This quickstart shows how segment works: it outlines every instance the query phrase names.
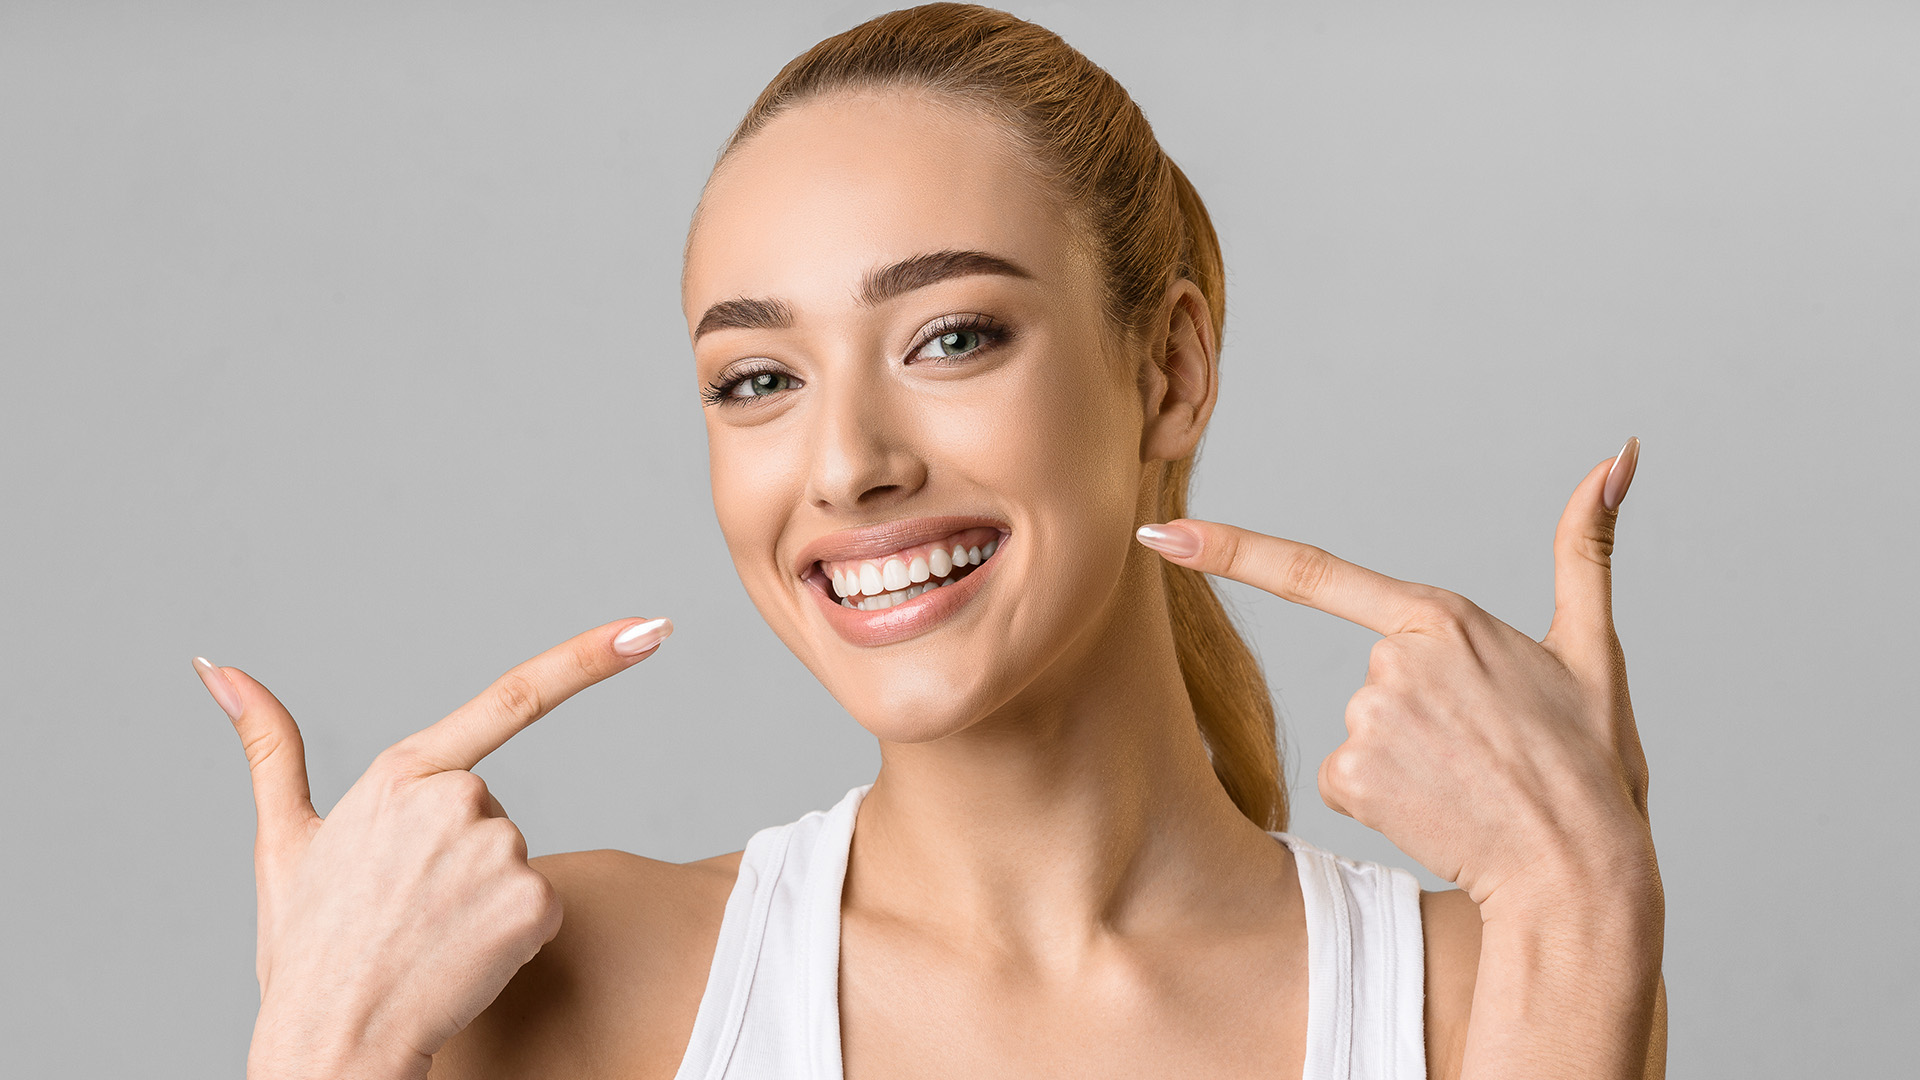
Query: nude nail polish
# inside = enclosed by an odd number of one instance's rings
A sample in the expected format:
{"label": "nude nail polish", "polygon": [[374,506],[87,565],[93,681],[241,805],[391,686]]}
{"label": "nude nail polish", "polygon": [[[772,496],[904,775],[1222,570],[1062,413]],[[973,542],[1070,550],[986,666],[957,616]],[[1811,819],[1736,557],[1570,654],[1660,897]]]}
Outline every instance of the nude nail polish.
{"label": "nude nail polish", "polygon": [[1603,505],[1610,511],[1617,511],[1633,478],[1641,443],[1637,437],[1630,437],[1611,467],[1603,489]]}
{"label": "nude nail polish", "polygon": [[1174,558],[1188,558],[1197,554],[1201,546],[1199,537],[1189,530],[1178,526],[1159,524],[1151,524],[1140,527],[1135,534],[1143,545]]}
{"label": "nude nail polish", "polygon": [[192,661],[193,666],[208,691],[219,706],[232,720],[238,720],[243,711],[236,689],[222,671],[205,658],[196,656]]}
{"label": "nude nail polish", "polygon": [[617,653],[628,656],[638,655],[656,646],[673,632],[673,625],[668,618],[656,618],[629,627],[618,634],[612,643]]}

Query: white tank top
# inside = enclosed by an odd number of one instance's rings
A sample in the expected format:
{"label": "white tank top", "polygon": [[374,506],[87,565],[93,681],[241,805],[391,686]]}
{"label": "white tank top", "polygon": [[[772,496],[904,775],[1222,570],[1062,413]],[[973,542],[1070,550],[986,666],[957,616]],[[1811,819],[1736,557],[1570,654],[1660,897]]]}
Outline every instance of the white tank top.
{"label": "white tank top", "polygon": [[[675,1080],[843,1080],[838,999],[841,895],[857,806],[871,785],[853,788],[832,810],[811,812],[794,823],[762,830],[746,846],[724,916],[712,965],[688,1046]],[[1282,832],[1272,834],[1294,854],[1306,911],[1308,954],[1307,1047],[1303,1080],[1424,1080],[1424,956],[1417,881],[1408,871],[1338,857]]]}

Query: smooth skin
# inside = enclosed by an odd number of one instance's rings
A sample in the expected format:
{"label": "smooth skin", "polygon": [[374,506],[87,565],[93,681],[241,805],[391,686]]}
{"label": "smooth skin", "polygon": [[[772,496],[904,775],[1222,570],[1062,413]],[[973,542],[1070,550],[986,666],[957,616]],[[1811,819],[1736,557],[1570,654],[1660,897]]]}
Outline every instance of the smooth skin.
{"label": "smooth skin", "polygon": [[[726,160],[709,185],[689,247],[683,299],[691,331],[719,300],[776,299],[792,314],[787,326],[712,330],[693,341],[698,380],[727,395],[706,408],[714,505],[742,583],[770,626],[881,745],[882,769],[857,818],[842,908],[841,1015],[846,1076],[1299,1076],[1305,1052],[1305,919],[1290,855],[1237,811],[1212,775],[1178,669],[1157,565],[1162,556],[1367,626],[1383,635],[1347,712],[1349,739],[1321,766],[1321,795],[1462,889],[1422,895],[1431,1076],[1662,1076],[1665,1026],[1659,979],[1663,907],[1646,814],[1646,779],[1609,606],[1615,511],[1601,500],[1611,460],[1577,484],[1555,535],[1555,621],[1538,643],[1449,591],[1382,576],[1307,545],[1205,521],[1159,522],[1158,553],[1136,541],[1163,466],[1195,449],[1218,395],[1217,347],[1197,288],[1172,282],[1146,336],[1122,341],[1107,328],[1097,272],[1071,220],[990,119],[918,94],[893,91],[829,96],[790,110]],[[633,665],[612,643],[630,621],[595,629],[523,665],[459,712],[387,751],[323,822],[311,813],[294,722],[264,688],[229,667],[260,806],[262,1008],[249,1072],[259,1075],[455,1076],[673,1076],[686,1045],[740,853],[680,866],[609,851],[533,858],[470,769],[482,756],[576,690]],[[831,631],[794,564],[803,546],[844,528],[946,513],[990,516],[1010,529],[989,584],[949,618],[908,641],[859,648]],[[873,304],[860,295],[875,268],[934,251],[989,251],[1026,272],[948,277]],[[997,331],[935,343],[953,315],[987,316]]]}

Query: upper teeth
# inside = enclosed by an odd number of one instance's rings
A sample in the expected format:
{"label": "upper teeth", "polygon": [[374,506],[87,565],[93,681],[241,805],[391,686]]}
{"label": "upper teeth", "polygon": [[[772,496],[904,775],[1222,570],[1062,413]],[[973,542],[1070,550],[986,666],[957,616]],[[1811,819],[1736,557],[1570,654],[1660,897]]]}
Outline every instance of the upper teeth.
{"label": "upper teeth", "polygon": [[999,535],[995,529],[969,529],[936,544],[906,549],[884,558],[823,565],[829,574],[835,595],[841,598],[843,606],[875,611],[901,603],[949,583],[949,577],[956,569],[982,563],[997,551]]}

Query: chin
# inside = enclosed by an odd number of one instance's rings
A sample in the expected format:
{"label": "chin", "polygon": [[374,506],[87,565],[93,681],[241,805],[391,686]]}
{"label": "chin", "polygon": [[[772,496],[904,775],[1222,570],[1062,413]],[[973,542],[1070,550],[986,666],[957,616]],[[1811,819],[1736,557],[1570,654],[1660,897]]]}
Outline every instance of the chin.
{"label": "chin", "polygon": [[884,742],[908,744],[932,742],[964,730],[991,712],[997,703],[981,682],[978,668],[967,671],[968,679],[957,679],[950,665],[932,670],[914,664],[886,672],[842,672],[821,681],[862,727]]}

